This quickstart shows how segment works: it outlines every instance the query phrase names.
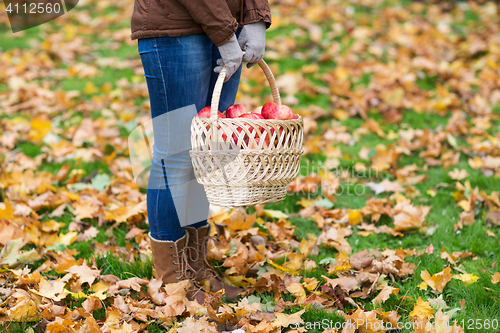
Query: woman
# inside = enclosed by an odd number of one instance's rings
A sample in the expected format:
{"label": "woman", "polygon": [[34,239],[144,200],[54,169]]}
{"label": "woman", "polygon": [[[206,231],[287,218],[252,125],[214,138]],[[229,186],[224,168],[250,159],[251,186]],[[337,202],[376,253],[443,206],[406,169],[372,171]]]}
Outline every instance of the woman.
{"label": "woman", "polygon": [[[193,172],[190,157],[186,149],[179,150],[178,144],[189,140],[191,114],[187,112],[190,106],[197,112],[210,104],[213,88],[218,75],[224,64],[227,70],[226,80],[223,86],[219,108],[221,112],[234,102],[238,88],[242,62],[248,62],[248,67],[255,65],[263,58],[265,47],[265,30],[272,24],[268,0],[136,0],[131,22],[132,39],[139,39],[138,46],[147,82],[150,99],[154,136],[153,158],[147,193],[147,206],[153,261],[157,277],[162,279],[165,284],[187,279],[200,281],[208,279],[215,290],[225,287],[228,300],[235,297],[238,289],[226,286],[209,274],[204,258],[203,240],[209,233],[209,225],[206,220],[208,209],[202,221],[183,227],[186,218],[194,208],[189,201],[189,184]],[[180,152],[172,155],[173,146]]]}

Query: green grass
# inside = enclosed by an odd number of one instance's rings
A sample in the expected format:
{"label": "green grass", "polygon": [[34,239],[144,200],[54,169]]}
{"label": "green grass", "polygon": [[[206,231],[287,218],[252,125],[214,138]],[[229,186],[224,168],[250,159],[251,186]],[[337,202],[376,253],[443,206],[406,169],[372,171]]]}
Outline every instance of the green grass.
{"label": "green grass", "polygon": [[152,272],[152,262],[148,260],[142,261],[136,258],[135,262],[132,263],[126,260],[122,257],[109,253],[104,256],[97,256],[95,259],[97,266],[101,271],[101,275],[111,274],[116,276],[122,279],[126,279],[130,278],[135,277],[146,279],[151,279],[153,275]]}

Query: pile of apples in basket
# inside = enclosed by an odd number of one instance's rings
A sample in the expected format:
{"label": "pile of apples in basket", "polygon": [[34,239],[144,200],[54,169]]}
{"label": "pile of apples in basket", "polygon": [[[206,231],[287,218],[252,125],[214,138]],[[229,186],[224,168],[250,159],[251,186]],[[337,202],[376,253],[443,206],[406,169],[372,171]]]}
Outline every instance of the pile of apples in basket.
{"label": "pile of apples in basket", "polygon": [[[265,120],[292,120],[299,119],[298,115],[294,114],[288,106],[279,104],[270,101],[262,106],[257,107],[252,112],[248,112],[244,105],[235,104],[228,107],[225,113],[218,111],[218,119],[238,119],[257,120],[254,125],[247,123],[242,126],[240,122],[233,124],[238,127],[232,129],[230,125],[225,120],[226,128],[217,127],[223,132],[217,136],[224,142],[230,142],[242,149],[258,149],[271,148],[279,146],[281,134],[283,133],[283,127],[277,126],[267,125]],[[207,106],[200,111],[197,115],[198,118],[210,118],[210,113],[211,107]],[[275,132],[275,128],[279,128],[279,134]]]}

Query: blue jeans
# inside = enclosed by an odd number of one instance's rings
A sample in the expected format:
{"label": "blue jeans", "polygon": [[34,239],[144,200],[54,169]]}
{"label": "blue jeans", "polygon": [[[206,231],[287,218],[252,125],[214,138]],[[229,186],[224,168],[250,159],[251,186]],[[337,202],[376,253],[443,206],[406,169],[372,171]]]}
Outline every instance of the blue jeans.
{"label": "blue jeans", "polygon": [[[217,59],[221,58],[219,51],[206,34],[195,34],[186,36],[139,39],[138,44],[139,52],[144,69],[150,98],[154,137],[153,156],[147,192],[147,210],[151,237],[157,240],[175,241],[184,236],[185,231],[180,222],[180,216],[190,215],[189,210],[198,208],[195,203],[183,202],[187,201],[189,189],[186,184],[194,179],[193,169],[187,147],[183,146],[180,153],[168,155],[173,149],[190,142],[190,126],[192,115],[177,118],[177,112],[190,109],[194,113],[211,104],[212,93],[218,74],[213,71]],[[238,89],[241,72],[241,67],[223,86],[219,107],[221,112],[234,103]],[[169,128],[175,128],[175,131],[165,130],[164,122],[155,122],[155,119],[168,119],[168,111],[176,116],[167,120]],[[208,208],[203,221],[190,225],[197,228],[207,225]],[[179,212],[180,202],[187,208]]]}

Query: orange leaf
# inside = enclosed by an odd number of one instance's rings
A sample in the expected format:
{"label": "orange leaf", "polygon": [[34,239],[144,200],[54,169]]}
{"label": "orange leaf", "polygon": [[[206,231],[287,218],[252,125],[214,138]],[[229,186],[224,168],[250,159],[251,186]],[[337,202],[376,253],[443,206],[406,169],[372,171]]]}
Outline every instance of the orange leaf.
{"label": "orange leaf", "polygon": [[427,271],[422,271],[421,273],[421,277],[432,289],[437,291],[441,293],[448,282],[452,279],[451,269],[449,266],[441,272],[435,274],[431,276],[430,275]]}

